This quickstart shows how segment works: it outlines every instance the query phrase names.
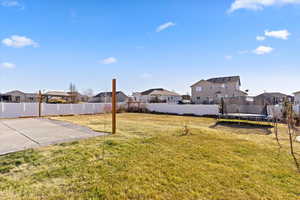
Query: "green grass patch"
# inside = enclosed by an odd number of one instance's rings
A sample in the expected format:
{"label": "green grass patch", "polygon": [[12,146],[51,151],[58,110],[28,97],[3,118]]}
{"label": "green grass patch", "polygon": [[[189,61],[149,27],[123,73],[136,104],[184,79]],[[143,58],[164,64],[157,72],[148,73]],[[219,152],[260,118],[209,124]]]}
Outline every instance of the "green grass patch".
{"label": "green grass patch", "polygon": [[39,156],[37,152],[33,150],[28,150],[24,151],[11,154],[8,155],[1,158],[0,156],[0,174],[4,174],[8,173],[13,170],[18,168],[21,166],[26,164],[35,166],[40,164],[38,162]]}

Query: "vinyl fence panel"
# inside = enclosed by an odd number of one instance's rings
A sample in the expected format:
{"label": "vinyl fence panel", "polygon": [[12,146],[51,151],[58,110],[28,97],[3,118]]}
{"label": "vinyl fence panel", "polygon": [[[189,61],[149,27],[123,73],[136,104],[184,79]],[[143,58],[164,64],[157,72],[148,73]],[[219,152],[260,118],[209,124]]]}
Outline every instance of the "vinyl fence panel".
{"label": "vinyl fence panel", "polygon": [[38,116],[38,104],[34,103],[0,103],[0,118],[14,118],[21,117],[34,116]]}
{"label": "vinyl fence panel", "polygon": [[[111,112],[111,104],[99,103],[70,104],[49,104],[43,103],[41,106],[41,112],[42,116],[68,115],[91,114],[96,114],[100,113]],[[219,109],[218,105],[183,105],[159,103],[157,104],[146,104],[147,109],[153,112],[177,114],[183,115],[184,114],[191,114],[200,116],[207,115],[219,115]],[[38,116],[39,111],[39,107],[38,103],[0,103],[0,118],[12,118],[23,117]],[[118,108],[125,106],[125,104],[119,103]]]}
{"label": "vinyl fence panel", "polygon": [[[73,104],[49,104],[43,103],[41,106],[41,115],[44,116],[67,115],[93,114],[97,114],[111,111],[111,104],[99,103],[95,103]],[[7,118],[30,117],[34,117],[38,116],[39,111],[39,107],[38,103],[0,103],[0,118]],[[121,102],[118,107],[124,106]]]}
{"label": "vinyl fence panel", "polygon": [[146,107],[149,111],[162,113],[179,114],[179,115],[190,114],[199,116],[208,115],[218,115],[219,113],[219,106],[217,105],[199,105],[195,104],[185,105],[174,104],[158,103],[154,103],[152,104],[146,104]]}
{"label": "vinyl fence panel", "polygon": [[[283,106],[281,105],[269,105],[267,108],[268,112],[268,116],[271,118],[275,117],[279,119],[282,119],[283,117]],[[300,105],[295,105],[294,104],[293,109],[296,115],[300,116]]]}

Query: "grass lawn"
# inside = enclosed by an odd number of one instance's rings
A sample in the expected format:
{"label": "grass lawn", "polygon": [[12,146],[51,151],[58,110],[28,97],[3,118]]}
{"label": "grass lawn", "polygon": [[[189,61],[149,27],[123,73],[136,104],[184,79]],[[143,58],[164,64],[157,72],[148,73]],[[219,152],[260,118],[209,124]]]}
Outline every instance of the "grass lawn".
{"label": "grass lawn", "polygon": [[[215,126],[217,120],[209,118],[143,114],[124,113],[117,116],[118,120],[117,134],[109,136],[95,138],[16,153],[0,157],[0,199],[28,200],[35,199],[51,199],[55,200],[66,199],[168,199],[214,199],[218,200],[247,199],[280,199],[287,200],[300,199],[300,175],[296,170],[292,159],[288,151],[286,128],[280,124],[280,137],[283,147],[278,154],[278,147],[270,128],[252,127],[240,128],[223,124]],[[95,115],[93,116],[80,116],[58,117],[54,119],[67,121],[87,126],[97,131],[111,131],[110,115]],[[183,136],[185,124],[191,134]],[[294,147],[300,154],[300,143]]]}

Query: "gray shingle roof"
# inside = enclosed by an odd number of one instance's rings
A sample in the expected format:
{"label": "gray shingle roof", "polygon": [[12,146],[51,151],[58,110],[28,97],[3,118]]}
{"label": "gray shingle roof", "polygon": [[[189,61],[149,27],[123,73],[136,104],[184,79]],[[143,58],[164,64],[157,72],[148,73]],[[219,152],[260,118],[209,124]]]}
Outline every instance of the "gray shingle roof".
{"label": "gray shingle roof", "polygon": [[[94,97],[111,97],[112,96],[112,92],[102,92],[98,94]],[[126,94],[121,91],[116,91],[116,95],[122,94],[126,96],[128,96]]]}
{"label": "gray shingle roof", "polygon": [[290,96],[279,92],[272,92],[268,93],[266,92],[264,93],[263,93],[257,96],[258,97],[288,97]]}
{"label": "gray shingle roof", "polygon": [[223,77],[213,78],[207,80],[208,82],[219,83],[235,82],[239,82],[240,84],[240,76],[231,76],[227,77]]}
{"label": "gray shingle roof", "polygon": [[203,81],[207,81],[213,83],[219,83],[219,84],[231,82],[238,82],[239,84],[240,85],[241,85],[240,76],[229,76],[227,77],[220,77],[212,78],[205,80],[201,80],[197,82],[190,87],[192,87],[196,85],[200,82]]}
{"label": "gray shingle roof", "polygon": [[154,89],[149,89],[145,91],[141,92],[141,95],[148,95],[154,91],[156,90],[157,91],[162,91],[165,89],[161,88],[152,88]]}
{"label": "gray shingle roof", "polygon": [[150,89],[140,93],[142,94],[140,95],[158,95],[173,96],[181,96],[178,93],[166,90],[162,88],[153,88],[155,89]]}

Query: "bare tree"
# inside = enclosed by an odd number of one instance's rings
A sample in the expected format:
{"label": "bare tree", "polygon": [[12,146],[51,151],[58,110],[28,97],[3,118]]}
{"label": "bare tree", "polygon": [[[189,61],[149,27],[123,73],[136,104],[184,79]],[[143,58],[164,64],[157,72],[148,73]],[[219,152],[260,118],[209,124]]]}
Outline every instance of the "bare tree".
{"label": "bare tree", "polygon": [[69,93],[71,97],[71,102],[74,103],[75,103],[77,98],[76,99],[77,95],[77,92],[75,84],[71,83],[70,82],[69,89]]}
{"label": "bare tree", "polygon": [[287,101],[286,100],[284,105],[285,109],[285,112],[286,120],[288,128],[289,141],[290,145],[290,152],[293,158],[298,171],[300,174],[300,166],[298,161],[296,157],[296,155],[294,149],[293,138],[295,135],[296,129],[296,125],[295,114],[293,109],[293,105],[291,102]]}
{"label": "bare tree", "polygon": [[276,140],[279,147],[278,154],[278,156],[282,147],[279,141],[279,133],[278,135],[279,131],[278,126],[279,117],[277,111],[276,112],[275,107],[273,104],[272,108],[273,122],[274,131]]}

